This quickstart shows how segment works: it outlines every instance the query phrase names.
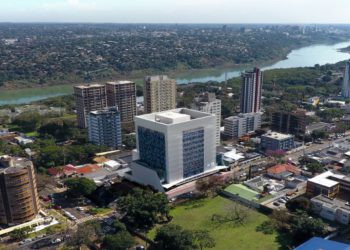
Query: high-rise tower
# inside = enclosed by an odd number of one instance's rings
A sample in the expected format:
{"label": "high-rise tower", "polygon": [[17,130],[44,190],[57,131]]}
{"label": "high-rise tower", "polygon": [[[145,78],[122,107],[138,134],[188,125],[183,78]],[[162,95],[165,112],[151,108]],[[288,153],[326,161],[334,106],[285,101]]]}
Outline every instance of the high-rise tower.
{"label": "high-rise tower", "polygon": [[247,71],[243,73],[242,74],[241,100],[240,106],[241,112],[242,113],[255,113],[260,111],[261,107],[261,103],[262,81],[263,80],[262,71],[258,68],[254,68],[253,71]]}
{"label": "high-rise tower", "polygon": [[146,76],[144,84],[144,107],[145,113],[149,113],[158,112],[169,110],[176,108],[176,81],[173,79],[171,79],[164,75],[159,75],[157,76]]}
{"label": "high-rise tower", "polygon": [[344,77],[342,89],[342,96],[346,98],[350,98],[350,62],[349,60],[346,64],[344,73]]}

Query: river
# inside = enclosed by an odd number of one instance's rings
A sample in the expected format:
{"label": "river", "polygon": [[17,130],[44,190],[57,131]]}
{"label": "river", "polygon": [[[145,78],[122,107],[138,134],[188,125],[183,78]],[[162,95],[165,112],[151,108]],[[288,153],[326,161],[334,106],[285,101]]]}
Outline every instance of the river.
{"label": "river", "polygon": [[[342,48],[350,46],[350,41],[346,42],[343,42],[331,45],[315,45],[304,47],[299,49],[293,50],[288,54],[286,59],[277,62],[269,66],[263,67],[262,70],[282,68],[308,67],[317,64],[323,65],[328,63],[333,64],[345,60],[350,59],[350,54],[337,51]],[[72,86],[66,85],[59,85],[57,86],[53,86],[37,88],[20,89],[16,90],[0,91],[0,105],[9,104],[23,104],[51,97],[69,94],[71,94],[73,90]],[[239,76],[240,74],[245,68],[236,69],[219,69],[192,71],[178,75],[177,80],[178,84],[185,84],[191,82],[223,81],[227,79]]]}

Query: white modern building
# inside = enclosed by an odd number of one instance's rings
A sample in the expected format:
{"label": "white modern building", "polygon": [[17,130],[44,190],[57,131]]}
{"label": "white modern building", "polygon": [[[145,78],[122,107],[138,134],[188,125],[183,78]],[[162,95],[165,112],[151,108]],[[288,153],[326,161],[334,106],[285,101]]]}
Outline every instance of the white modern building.
{"label": "white modern building", "polygon": [[260,128],[261,124],[261,119],[262,113],[248,113],[246,114],[240,114],[236,116],[232,116],[225,119],[224,122],[224,135],[230,138],[238,138],[244,135],[251,133]]}
{"label": "white modern building", "polygon": [[350,98],[350,62],[349,60],[346,64],[344,74],[342,90],[342,96],[345,98]]}
{"label": "white modern building", "polygon": [[137,145],[137,150],[134,151],[133,159],[134,161],[131,166],[131,172],[130,179],[144,185],[149,185],[160,191],[176,186],[201,176],[215,172],[219,169],[216,165],[216,120],[215,115],[189,109],[183,108],[137,116],[135,118],[135,122]]}
{"label": "white modern building", "polygon": [[116,148],[122,146],[122,142],[121,123],[120,113],[116,107],[109,107],[111,108],[106,108],[102,110],[95,111],[91,111],[88,119],[89,123],[88,130],[89,137],[89,141],[97,145],[106,146]]}
{"label": "white modern building", "polygon": [[285,134],[274,132],[269,132],[261,136],[261,147],[262,149],[267,151],[268,150],[274,151],[279,150],[288,151],[294,148],[294,136],[289,134]]}
{"label": "white modern building", "polygon": [[195,102],[192,107],[193,109],[208,113],[213,114],[216,116],[216,145],[219,146],[220,144],[220,135],[221,115],[221,101],[220,99],[216,99],[216,97],[215,93],[211,93],[207,92],[201,96],[195,99]]}

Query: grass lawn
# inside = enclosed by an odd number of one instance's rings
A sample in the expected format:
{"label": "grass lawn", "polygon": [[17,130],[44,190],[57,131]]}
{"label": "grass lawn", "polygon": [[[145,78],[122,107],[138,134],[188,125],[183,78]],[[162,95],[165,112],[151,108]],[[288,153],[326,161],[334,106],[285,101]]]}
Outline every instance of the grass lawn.
{"label": "grass lawn", "polygon": [[31,132],[25,133],[26,136],[33,137],[38,137],[38,135],[39,135],[37,131],[35,131]]}
{"label": "grass lawn", "polygon": [[[211,221],[212,214],[218,214],[225,215],[225,209],[235,203],[228,199],[218,196],[214,198],[191,201],[182,205],[180,205],[171,210],[171,215],[174,217],[171,223],[179,225],[184,228],[193,230],[200,229],[205,229],[209,231],[212,237],[216,239],[216,245],[215,249],[230,250],[271,250],[278,249],[280,246],[276,240],[277,234],[266,235],[256,231],[256,227],[268,219],[268,217],[254,210],[250,210],[249,216],[245,225],[234,226],[230,222],[219,224]],[[155,228],[149,232],[148,237],[154,238],[156,230]]]}

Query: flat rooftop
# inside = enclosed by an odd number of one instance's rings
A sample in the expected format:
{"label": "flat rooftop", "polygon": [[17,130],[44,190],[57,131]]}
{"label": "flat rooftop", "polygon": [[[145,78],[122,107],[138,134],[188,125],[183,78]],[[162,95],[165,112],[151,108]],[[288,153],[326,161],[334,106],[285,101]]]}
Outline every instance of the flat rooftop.
{"label": "flat rooftop", "polygon": [[333,176],[339,179],[343,179],[345,177],[344,175],[334,174],[333,172],[329,171],[327,171],[312,178],[308,180],[308,181],[319,185],[328,187],[332,187],[338,184],[339,182],[329,179],[329,177]]}
{"label": "flat rooftop", "polygon": [[86,84],[78,85],[74,86],[74,88],[85,89],[99,87],[104,87],[104,84],[99,84],[95,83],[97,84]]}
{"label": "flat rooftop", "polygon": [[336,208],[340,208],[344,209],[348,211],[350,211],[350,206],[346,205],[348,202],[337,198],[331,199],[322,195],[319,195],[311,199],[314,201],[318,201],[323,203],[327,205],[328,205],[328,207]]}
{"label": "flat rooftop", "polygon": [[261,136],[264,137],[280,140],[291,138],[294,136],[289,134],[284,134],[276,132],[269,132]]}
{"label": "flat rooftop", "polygon": [[119,81],[113,81],[107,82],[107,84],[114,85],[118,85],[129,84],[133,84],[134,82],[127,80],[123,80]]}
{"label": "flat rooftop", "polygon": [[156,122],[154,123],[159,123],[169,125],[179,123],[189,122],[189,121],[202,118],[214,116],[214,115],[207,113],[199,111],[189,109],[185,108],[179,108],[181,109],[176,109],[165,111],[154,113],[137,116],[136,117],[137,119],[141,119]]}

